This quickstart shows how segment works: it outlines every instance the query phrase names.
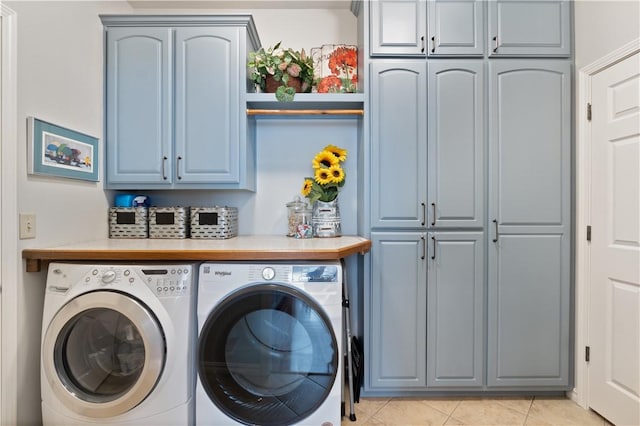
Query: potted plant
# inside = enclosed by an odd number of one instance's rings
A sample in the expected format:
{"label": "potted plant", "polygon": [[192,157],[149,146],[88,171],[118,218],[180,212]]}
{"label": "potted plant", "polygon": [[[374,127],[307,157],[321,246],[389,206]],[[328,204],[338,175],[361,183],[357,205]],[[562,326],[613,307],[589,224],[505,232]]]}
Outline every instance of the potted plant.
{"label": "potted plant", "polygon": [[288,101],[292,100],[296,92],[310,92],[313,84],[313,62],[311,57],[306,55],[304,49],[297,51],[280,47],[281,41],[274,46],[267,49],[261,48],[255,52],[250,52],[248,65],[249,77],[263,92],[276,93],[276,98],[281,101]]}
{"label": "potted plant", "polygon": [[347,150],[333,145],[328,145],[312,159],[314,177],[305,177],[301,193],[312,203],[312,217],[313,235],[319,237],[336,237],[341,235],[341,222],[338,201],[339,189],[344,186],[346,177],[342,164],[347,159]]}

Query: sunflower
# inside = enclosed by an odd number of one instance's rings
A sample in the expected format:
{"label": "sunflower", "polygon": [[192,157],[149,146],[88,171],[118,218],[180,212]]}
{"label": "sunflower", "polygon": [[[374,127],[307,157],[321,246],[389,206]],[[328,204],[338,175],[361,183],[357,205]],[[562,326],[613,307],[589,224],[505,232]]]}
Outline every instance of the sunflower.
{"label": "sunflower", "polygon": [[337,198],[340,188],[344,187],[346,180],[346,172],[341,163],[346,160],[347,154],[346,150],[333,145],[327,145],[323,150],[316,154],[312,161],[314,172],[313,177],[305,177],[301,192],[309,201],[313,205],[316,201],[331,202]]}
{"label": "sunflower", "polygon": [[322,168],[318,168],[315,172],[315,181],[320,185],[326,185],[332,183],[332,176],[328,169]]}
{"label": "sunflower", "polygon": [[324,151],[328,151],[332,153],[338,160],[340,162],[342,162],[346,160],[347,154],[347,150],[338,147],[333,145],[327,145],[324,149]]}
{"label": "sunflower", "polygon": [[338,165],[334,165],[334,166],[329,167],[328,172],[331,178],[331,182],[338,184],[342,182],[345,178],[345,173],[343,169]]}
{"label": "sunflower", "polygon": [[339,164],[339,160],[332,151],[324,150],[315,156],[312,161],[312,165],[314,169],[326,168],[330,168],[332,166]]}
{"label": "sunflower", "polygon": [[304,184],[303,182],[303,187],[301,192],[303,196],[307,197],[310,193],[313,186],[313,181],[310,179],[305,179]]}

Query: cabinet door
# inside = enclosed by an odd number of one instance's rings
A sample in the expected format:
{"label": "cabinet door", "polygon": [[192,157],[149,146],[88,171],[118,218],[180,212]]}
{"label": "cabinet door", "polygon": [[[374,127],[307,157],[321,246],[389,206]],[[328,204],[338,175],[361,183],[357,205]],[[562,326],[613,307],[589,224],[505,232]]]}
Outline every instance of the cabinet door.
{"label": "cabinet door", "polygon": [[166,184],[171,183],[171,149],[172,137],[171,114],[171,73],[172,67],[171,34],[170,29],[149,27],[141,28],[113,27],[107,29],[106,90],[106,184],[135,183]]}
{"label": "cabinet door", "polygon": [[428,234],[429,252],[427,322],[427,386],[432,387],[473,387],[482,386],[484,374],[483,368],[484,362],[484,269],[483,232],[469,233],[438,232]]}
{"label": "cabinet door", "polygon": [[471,60],[464,61],[448,60],[429,63],[429,77],[428,90],[429,94],[428,147],[428,226],[432,228],[463,227],[482,228],[484,222],[484,62]]}
{"label": "cabinet door", "polygon": [[422,228],[426,223],[426,189],[427,136],[426,89],[427,81],[425,61],[404,61],[387,60],[371,62],[371,95],[370,99],[371,117],[371,183],[372,187],[371,202],[371,227]]}
{"label": "cabinet door", "polygon": [[175,38],[176,59],[175,74],[175,178],[177,183],[239,183],[239,83],[238,79],[239,65],[238,29],[227,27],[185,27],[176,29]]}
{"label": "cabinet door", "polygon": [[370,12],[371,56],[426,56],[426,21],[427,17],[426,4],[425,0],[376,0],[370,2]]}
{"label": "cabinet door", "polygon": [[493,0],[488,2],[488,34],[489,56],[570,56],[570,29],[569,0]]}
{"label": "cabinet door", "polygon": [[366,306],[370,326],[368,335],[369,355],[368,365],[369,371],[368,385],[372,389],[409,389],[424,388],[426,384],[426,251],[424,233],[372,233],[370,299]]}
{"label": "cabinet door", "polygon": [[488,386],[530,386],[566,388],[569,384],[570,306],[570,181],[571,69],[569,61],[502,61],[490,63],[490,177],[489,212],[491,221],[488,230],[489,245],[488,322]]}
{"label": "cabinet door", "polygon": [[428,6],[428,56],[482,56],[484,52],[484,0],[432,0],[427,2]]}

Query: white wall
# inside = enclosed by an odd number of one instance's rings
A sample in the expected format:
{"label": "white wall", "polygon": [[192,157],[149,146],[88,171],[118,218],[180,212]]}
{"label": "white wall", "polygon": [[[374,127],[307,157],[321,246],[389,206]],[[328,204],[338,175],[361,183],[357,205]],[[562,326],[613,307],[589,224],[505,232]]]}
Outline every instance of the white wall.
{"label": "white wall", "polygon": [[[234,11],[214,9],[173,9],[169,10],[133,9],[127,2],[59,1],[7,1],[7,5],[17,12],[18,36],[18,76],[17,99],[18,154],[17,158],[18,212],[36,213],[37,219],[37,239],[20,241],[19,249],[54,246],[107,237],[107,210],[113,194],[103,189],[104,168],[100,171],[101,181],[97,183],[27,175],[26,117],[33,116],[103,139],[103,29],[98,15],[104,13],[213,13]],[[347,119],[331,133],[331,140],[324,140],[318,130],[324,120],[318,120],[282,135],[274,128],[275,122],[265,122],[259,126],[258,133],[273,141],[259,146],[259,194],[235,193],[221,196],[220,202],[232,205],[242,202],[246,207],[241,219],[245,233],[260,233],[281,232],[277,217],[286,213],[284,203],[299,191],[308,168],[303,163],[291,165],[297,179],[286,179],[276,167],[287,168],[279,140],[281,136],[301,140],[292,153],[307,163],[313,154],[329,142],[355,150],[355,125]],[[17,393],[19,423],[23,425],[40,424],[39,350],[45,273],[26,273],[22,264],[18,282],[4,285],[17,285],[18,301],[17,365],[2,365],[17,370],[17,384],[3,384],[3,391]],[[312,47],[333,43],[356,43],[356,19],[347,9],[315,10],[266,10],[240,10],[253,13],[263,45],[268,46],[282,40],[284,45],[295,49]],[[212,192],[190,192],[175,198],[166,193],[159,197],[169,205],[179,204],[180,198],[195,204],[210,205]],[[345,186],[346,196],[353,192],[353,197],[345,198],[345,227],[351,234],[355,232],[355,180]],[[270,161],[276,153],[281,163]]]}
{"label": "white wall", "polygon": [[575,64],[577,70],[589,64],[631,41],[640,38],[640,0],[606,0],[602,1],[586,0],[576,0],[574,4],[575,20]]}

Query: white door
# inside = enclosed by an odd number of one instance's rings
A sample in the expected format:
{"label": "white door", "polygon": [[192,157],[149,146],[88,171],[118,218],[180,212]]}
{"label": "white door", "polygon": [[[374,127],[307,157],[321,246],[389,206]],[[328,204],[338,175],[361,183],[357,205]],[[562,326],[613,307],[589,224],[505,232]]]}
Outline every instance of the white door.
{"label": "white door", "polygon": [[[2,385],[2,360],[4,352],[2,348],[2,285],[3,283],[1,277],[3,276],[2,271],[2,266],[0,263],[0,422],[2,422],[2,407],[3,393],[4,389]],[[0,15],[0,104],[1,106],[3,97],[2,84],[3,80],[2,57],[3,59],[2,48],[3,43],[2,38],[2,22],[3,20],[1,12]],[[2,220],[0,216],[0,260],[2,257],[2,237],[3,239]],[[0,134],[0,162],[1,164],[3,141],[1,131]],[[3,200],[2,193],[2,173],[0,173],[0,200]],[[2,116],[0,112],[0,129],[3,125]],[[0,166],[0,172],[2,172],[2,166]],[[2,207],[2,201],[0,201],[0,207]]]}
{"label": "white door", "polygon": [[594,75],[592,79],[592,129],[591,222],[592,228],[590,285],[589,332],[590,360],[588,366],[589,392],[589,406],[616,425],[640,425],[640,52]]}

